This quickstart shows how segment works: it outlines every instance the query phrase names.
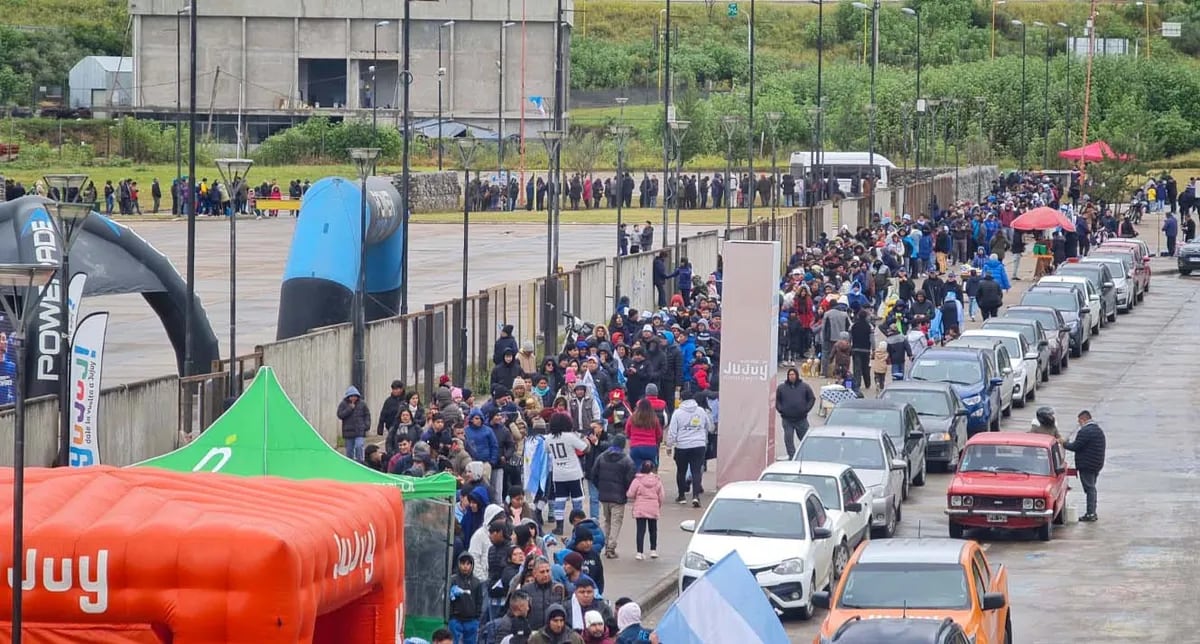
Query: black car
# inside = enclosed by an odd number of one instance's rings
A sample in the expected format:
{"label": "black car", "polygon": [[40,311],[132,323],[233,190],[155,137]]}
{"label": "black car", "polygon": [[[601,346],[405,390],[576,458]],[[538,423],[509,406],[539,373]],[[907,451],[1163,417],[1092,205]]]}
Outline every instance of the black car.
{"label": "black car", "polygon": [[[1040,382],[1048,382],[1050,373],[1059,373],[1064,351],[1057,334],[1050,335],[1040,321],[1035,319],[1006,317],[995,317],[984,321],[982,326],[984,330],[993,329],[1015,331],[1021,333],[1029,345],[1038,349],[1038,366]],[[1066,341],[1065,335],[1061,340]]]}
{"label": "black car", "polygon": [[[1047,306],[1018,305],[1008,307],[1002,317],[1009,318],[1035,319],[1041,322],[1047,334],[1047,339],[1056,334],[1059,340],[1061,363],[1058,370],[1052,370],[1052,373],[1058,373],[1068,367],[1069,357],[1074,355],[1074,337],[1072,333],[1073,329],[1058,309]],[[1051,341],[1052,349],[1055,343]]]}
{"label": "black car", "polygon": [[960,453],[968,437],[967,426],[967,411],[962,405],[952,385],[944,382],[922,381],[897,381],[888,385],[879,395],[880,400],[911,405],[916,411],[926,436],[926,462],[928,467],[951,471],[957,466]]}
{"label": "black car", "polygon": [[855,616],[841,625],[831,638],[821,638],[822,644],[969,644],[972,640],[968,638],[962,628],[948,617],[942,620],[919,618],[878,618],[864,619],[860,616]]}
{"label": "black car", "polygon": [[1200,241],[1194,241],[1180,246],[1177,251],[1177,265],[1180,274],[1186,276],[1191,274],[1193,270],[1200,270]]}
{"label": "black car", "polygon": [[926,477],[926,433],[921,418],[913,406],[905,402],[871,399],[851,399],[840,402],[830,412],[825,424],[864,427],[883,430],[891,437],[893,443],[902,451],[902,455],[908,464],[902,497],[907,500],[909,484],[923,487]]}

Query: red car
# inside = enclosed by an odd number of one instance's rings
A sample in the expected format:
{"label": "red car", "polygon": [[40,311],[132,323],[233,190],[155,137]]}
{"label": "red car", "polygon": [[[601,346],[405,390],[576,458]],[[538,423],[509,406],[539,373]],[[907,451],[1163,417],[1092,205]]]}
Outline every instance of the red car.
{"label": "red car", "polygon": [[1056,438],[1044,434],[1007,432],[982,432],[971,437],[964,448],[958,468],[947,490],[947,510],[950,538],[962,538],[965,530],[971,528],[1014,530],[1035,530],[1042,541],[1051,540],[1052,524],[1062,525],[1065,516],[1068,470],[1064,450]]}

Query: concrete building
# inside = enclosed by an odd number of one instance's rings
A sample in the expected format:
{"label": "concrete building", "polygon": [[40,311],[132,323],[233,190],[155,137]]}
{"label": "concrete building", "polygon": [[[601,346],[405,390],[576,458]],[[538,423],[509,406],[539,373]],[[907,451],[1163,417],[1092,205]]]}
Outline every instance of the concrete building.
{"label": "concrete building", "polygon": [[[238,124],[244,123],[247,140],[253,145],[275,131],[318,113],[338,118],[370,118],[373,105],[381,124],[399,122],[403,3],[392,0],[362,0],[350,3],[333,0],[259,0],[250,4],[235,0],[200,0],[198,21],[197,106],[204,122],[214,121],[214,135],[224,141],[236,141]],[[557,0],[412,0],[410,106],[414,120],[438,115],[439,68],[443,69],[441,92],[443,116],[494,130],[502,120],[506,134],[517,133],[523,110],[527,136],[550,125],[528,98],[542,96],[550,106],[554,92],[554,30]],[[189,31],[187,14],[177,16],[189,0],[130,0],[133,46],[134,112],[142,116],[173,117],[177,102],[187,110]],[[568,65],[572,11],[564,11],[564,65]],[[500,87],[499,67],[502,30],[504,38],[503,120],[500,116]],[[503,31],[505,20],[517,23]]]}
{"label": "concrete building", "polygon": [[128,107],[132,105],[133,89],[133,59],[129,57],[103,56],[88,56],[79,61],[69,72],[68,80],[69,90],[69,107],[73,109],[84,108],[103,110],[109,107]]}

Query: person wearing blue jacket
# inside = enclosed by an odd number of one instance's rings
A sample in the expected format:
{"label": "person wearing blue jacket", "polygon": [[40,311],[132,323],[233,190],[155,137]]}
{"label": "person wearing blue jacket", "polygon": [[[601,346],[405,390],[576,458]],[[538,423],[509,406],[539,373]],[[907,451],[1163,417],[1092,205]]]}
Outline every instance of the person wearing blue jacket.
{"label": "person wearing blue jacket", "polygon": [[932,266],[931,261],[933,250],[933,238],[931,234],[922,234],[918,242],[918,256],[920,260],[922,269],[924,269]]}
{"label": "person wearing blue jacket", "polygon": [[693,274],[692,266],[687,257],[682,257],[675,272],[677,290],[680,294],[685,304],[690,305]]}
{"label": "person wearing blue jacket", "polygon": [[486,424],[482,411],[473,408],[468,414],[467,425],[465,429],[466,447],[468,452],[474,460],[487,463],[494,467],[499,463],[500,451],[498,442],[495,433],[491,427]]}
{"label": "person wearing blue jacket", "polygon": [[1012,287],[1005,267],[996,254],[992,254],[983,264],[983,273],[992,275],[995,280],[1002,290],[1007,291]]}

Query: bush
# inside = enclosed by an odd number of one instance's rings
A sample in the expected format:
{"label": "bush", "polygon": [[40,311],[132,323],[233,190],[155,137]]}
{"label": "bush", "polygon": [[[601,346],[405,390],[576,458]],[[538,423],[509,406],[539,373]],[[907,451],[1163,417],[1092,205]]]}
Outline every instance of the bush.
{"label": "bush", "polygon": [[266,138],[253,155],[255,161],[265,165],[284,165],[314,163],[350,163],[349,149],[357,147],[380,147],[380,162],[393,162],[399,158],[403,142],[398,131],[386,125],[376,131],[367,121],[347,121],[334,124],[326,117],[318,116]]}

